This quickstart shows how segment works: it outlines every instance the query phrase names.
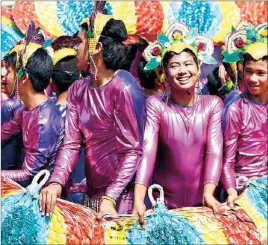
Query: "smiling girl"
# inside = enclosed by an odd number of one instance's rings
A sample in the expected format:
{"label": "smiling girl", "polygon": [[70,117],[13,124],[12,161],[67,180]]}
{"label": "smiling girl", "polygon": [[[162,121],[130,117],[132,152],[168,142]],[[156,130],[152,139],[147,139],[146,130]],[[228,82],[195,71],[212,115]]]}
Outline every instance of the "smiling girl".
{"label": "smiling girl", "polygon": [[[221,116],[223,108],[223,104],[219,98],[215,96],[204,96],[200,95],[195,92],[195,87],[199,80],[201,59],[208,61],[212,61],[212,57],[208,58],[209,53],[205,53],[211,44],[210,40],[202,39],[205,46],[200,50],[197,48],[200,41],[200,37],[187,43],[187,34],[182,31],[188,30],[186,26],[179,23],[175,23],[166,31],[171,33],[170,42],[162,47],[161,55],[163,58],[161,63],[167,76],[167,82],[170,84],[171,94],[163,97],[155,95],[147,99],[147,118],[143,145],[144,145],[143,157],[137,173],[135,189],[134,213],[139,214],[142,223],[145,210],[144,199],[151,177],[153,183],[160,184],[164,189],[166,206],[173,209],[185,206],[193,206],[206,205],[216,211],[219,206],[218,201],[214,198],[213,194],[220,177],[222,166],[222,148],[223,142],[221,128]],[[182,29],[181,34],[186,40],[177,40],[175,34]],[[149,61],[147,69],[153,63]],[[160,35],[158,39],[164,39]],[[161,152],[157,151],[161,148]]]}

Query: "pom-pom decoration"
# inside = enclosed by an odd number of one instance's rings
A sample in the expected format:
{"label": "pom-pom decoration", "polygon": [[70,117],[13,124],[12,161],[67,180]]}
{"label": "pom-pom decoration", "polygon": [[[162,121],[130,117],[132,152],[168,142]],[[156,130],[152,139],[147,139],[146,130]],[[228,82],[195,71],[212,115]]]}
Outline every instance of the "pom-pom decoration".
{"label": "pom-pom decoration", "polygon": [[[1,229],[2,244],[107,244],[267,244],[267,208],[268,198],[267,194],[268,182],[268,176],[256,179],[252,179],[248,182],[245,191],[236,199],[234,209],[221,209],[214,215],[211,209],[204,207],[196,207],[168,210],[165,206],[164,197],[152,202],[153,209],[146,212],[146,229],[142,229],[136,215],[105,216],[102,222],[95,222],[96,213],[92,210],[81,205],[58,199],[57,200],[55,209],[51,217],[41,215],[38,202],[38,197],[41,186],[46,182],[47,176],[40,182],[35,178],[30,186],[23,188],[11,180],[2,177],[2,193],[1,200],[2,204]],[[38,176],[44,173],[44,170]]]}

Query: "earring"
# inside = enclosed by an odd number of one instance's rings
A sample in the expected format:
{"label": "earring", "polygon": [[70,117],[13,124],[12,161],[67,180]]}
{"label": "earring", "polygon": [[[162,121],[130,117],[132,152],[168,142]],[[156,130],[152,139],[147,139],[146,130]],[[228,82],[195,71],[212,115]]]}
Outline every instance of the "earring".
{"label": "earring", "polygon": [[237,71],[233,72],[235,73],[235,82],[234,80],[235,84],[235,88],[234,88],[236,92],[238,89],[238,72]]}
{"label": "earring", "polygon": [[89,53],[89,59],[90,57],[91,64],[93,64],[95,72],[90,71],[94,74],[94,79],[97,80],[97,77],[98,69],[93,59],[92,53]]}

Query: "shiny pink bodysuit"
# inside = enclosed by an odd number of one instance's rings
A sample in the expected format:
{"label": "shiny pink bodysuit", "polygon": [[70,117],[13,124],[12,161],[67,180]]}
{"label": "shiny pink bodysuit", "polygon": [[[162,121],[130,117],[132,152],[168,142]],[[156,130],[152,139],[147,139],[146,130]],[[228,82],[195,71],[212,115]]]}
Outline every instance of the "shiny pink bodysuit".
{"label": "shiny pink bodysuit", "polygon": [[246,94],[241,94],[239,97],[225,108],[223,115],[224,143],[225,150],[224,151],[224,162],[222,179],[225,189],[231,188],[242,188],[241,184],[236,183],[236,179],[241,180],[243,182],[252,177],[260,177],[268,174],[268,134],[267,115],[268,105],[252,101],[248,99]]}
{"label": "shiny pink bodysuit", "polygon": [[148,186],[152,176],[152,182],[161,185],[164,189],[166,205],[170,208],[176,208],[186,206],[193,206],[202,204],[203,188],[204,184],[211,183],[217,185],[221,174],[222,166],[222,151],[223,140],[221,126],[221,116],[223,108],[223,103],[217,96],[200,96],[198,101],[192,106],[183,106],[176,104],[170,100],[156,96],[152,96],[147,99],[147,118],[144,139],[144,154],[139,168],[137,174],[136,183],[142,184]]}
{"label": "shiny pink bodysuit", "polygon": [[133,177],[136,171],[142,155],[142,145],[145,116],[145,97],[143,91],[133,76],[129,73],[120,69],[109,83],[101,87],[93,87],[89,77],[75,82],[68,90],[67,106],[68,104],[65,126],[65,133],[64,140],[56,159],[54,172],[51,178],[50,182],[58,182],[64,187],[78,160],[82,139],[84,137],[86,159],[85,166],[85,171],[89,192],[89,198],[93,200],[99,200],[102,195],[106,195],[117,201],[117,211],[120,213],[126,213],[131,212],[133,201]]}

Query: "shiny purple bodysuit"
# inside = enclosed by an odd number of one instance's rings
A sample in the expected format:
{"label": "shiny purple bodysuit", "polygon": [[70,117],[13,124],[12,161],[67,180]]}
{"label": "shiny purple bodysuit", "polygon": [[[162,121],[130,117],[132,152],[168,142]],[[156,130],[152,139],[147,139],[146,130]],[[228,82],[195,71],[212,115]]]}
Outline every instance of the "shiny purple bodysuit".
{"label": "shiny purple bodysuit", "polygon": [[117,211],[120,213],[126,213],[131,212],[133,201],[133,183],[131,183],[142,155],[142,146],[145,112],[145,97],[143,92],[137,82],[131,74],[123,70],[119,70],[110,82],[101,87],[93,87],[89,77],[77,81],[69,88],[67,100],[68,105],[65,126],[65,132],[64,141],[56,158],[54,173],[50,181],[59,183],[64,187],[78,160],[82,139],[84,139],[86,156],[85,170],[89,190],[88,195],[91,200],[98,200],[103,194],[111,197],[117,201]]}
{"label": "shiny purple bodysuit", "polygon": [[248,99],[246,94],[241,94],[239,97],[225,108],[223,115],[224,143],[224,157],[222,181],[224,185],[225,189],[232,188],[239,188],[243,187],[236,184],[236,178],[241,179],[242,175],[247,178],[258,177],[268,174],[268,136],[267,115],[268,105],[252,101]]}
{"label": "shiny purple bodysuit", "polygon": [[55,106],[55,99],[49,99],[32,110],[27,110],[25,106],[23,106],[15,112],[14,119],[3,124],[1,132],[2,141],[8,140],[12,136],[22,131],[24,149],[25,153],[24,161],[21,169],[17,170],[2,170],[2,176],[9,178],[25,186],[29,184],[34,175],[43,169],[47,169],[52,172],[54,164],[56,153],[62,141],[64,133],[64,122],[59,111]]}
{"label": "shiny purple bodysuit", "polygon": [[222,166],[222,150],[223,140],[221,126],[221,116],[223,108],[223,103],[217,96],[201,96],[197,102],[191,107],[183,106],[174,103],[170,100],[156,96],[152,96],[147,99],[147,118],[144,139],[144,151],[142,161],[137,173],[136,183],[142,184],[148,186],[152,177],[153,183],[160,184],[164,189],[166,205],[170,208],[176,208],[186,206],[193,206],[202,204],[203,188],[204,184],[211,183],[217,185],[221,174]]}

